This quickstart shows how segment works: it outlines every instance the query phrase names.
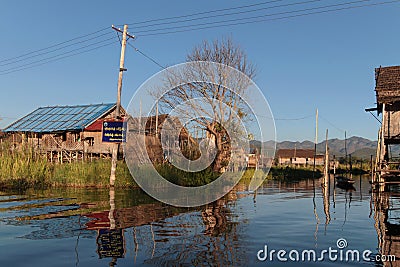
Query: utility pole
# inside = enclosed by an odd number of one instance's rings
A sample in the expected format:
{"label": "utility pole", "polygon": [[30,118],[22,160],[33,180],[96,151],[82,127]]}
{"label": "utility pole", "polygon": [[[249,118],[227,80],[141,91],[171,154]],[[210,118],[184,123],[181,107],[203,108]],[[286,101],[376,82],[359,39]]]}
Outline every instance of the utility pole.
{"label": "utility pole", "polygon": [[[128,31],[128,25],[124,24],[123,32],[121,29],[117,28],[112,25],[112,29],[118,32],[122,33],[121,51],[120,58],[119,74],[118,81],[118,86],[117,97],[116,108],[114,117],[115,121],[120,119],[121,99],[122,84],[123,72],[128,70],[124,68],[125,50],[126,47],[127,37],[134,38],[134,36],[129,35],[127,31]],[[114,187],[116,177],[115,175],[116,171],[117,159],[119,147],[118,143],[112,145],[112,161],[110,179],[110,186]]]}
{"label": "utility pole", "polygon": [[156,118],[156,123],[155,127],[156,137],[158,136],[158,116],[159,110],[158,101],[157,99],[156,108],[156,116],[155,120]]}

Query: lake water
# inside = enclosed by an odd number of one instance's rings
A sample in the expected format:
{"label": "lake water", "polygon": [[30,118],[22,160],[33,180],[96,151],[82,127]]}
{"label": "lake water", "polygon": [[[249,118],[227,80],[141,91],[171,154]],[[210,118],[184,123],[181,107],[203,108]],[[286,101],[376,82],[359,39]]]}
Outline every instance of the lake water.
{"label": "lake water", "polygon": [[[246,191],[246,185],[240,185],[222,199],[206,206],[197,208],[176,208],[157,202],[139,190],[124,190],[116,189],[112,198],[108,190],[82,189],[54,189],[43,191],[28,191],[23,193],[0,192],[0,266],[202,266],[383,266],[399,266],[400,262],[400,205],[399,188],[392,187],[389,193],[372,193],[368,177],[357,177],[353,188],[340,188],[331,180],[324,191],[321,185],[323,180],[305,180],[293,182],[266,181],[256,194]],[[397,262],[376,262],[366,261],[362,258],[365,250],[370,260],[382,254],[397,256]],[[358,250],[360,259],[351,258],[347,250]],[[283,250],[280,258],[275,253],[270,254],[272,250]],[[330,255],[321,251],[330,249],[338,251]],[[315,251],[316,259],[310,251]]]}

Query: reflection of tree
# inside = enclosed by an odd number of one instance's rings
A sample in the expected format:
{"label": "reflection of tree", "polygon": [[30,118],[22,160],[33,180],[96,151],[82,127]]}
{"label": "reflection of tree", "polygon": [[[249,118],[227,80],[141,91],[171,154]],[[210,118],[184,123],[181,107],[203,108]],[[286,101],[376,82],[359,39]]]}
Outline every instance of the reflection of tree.
{"label": "reflection of tree", "polygon": [[387,262],[383,262],[383,266],[400,266],[400,216],[399,218],[398,213],[400,206],[400,193],[376,191],[372,193],[371,199],[373,206],[373,216],[375,221],[374,225],[378,236],[378,244],[380,251],[380,255],[396,255],[396,261]]}
{"label": "reflection of tree", "polygon": [[225,208],[223,204],[223,200],[218,200],[206,206],[202,212],[202,215],[203,221],[206,227],[205,232],[206,235],[217,236],[222,233],[226,231],[227,221],[227,220],[225,212]]}
{"label": "reflection of tree", "polygon": [[[191,213],[189,218],[181,218],[177,217],[174,223],[170,221],[160,227],[154,227],[156,236],[164,236],[163,242],[157,243],[156,252],[154,257],[144,262],[158,266],[179,266],[183,265],[198,266],[236,266],[245,264],[245,253],[239,247],[238,241],[237,226],[238,223],[229,218],[231,216],[225,200],[219,200],[202,208],[201,213]],[[172,232],[177,225],[182,229],[178,232]],[[171,235],[166,235],[169,231]],[[183,219],[185,223],[180,222]]]}

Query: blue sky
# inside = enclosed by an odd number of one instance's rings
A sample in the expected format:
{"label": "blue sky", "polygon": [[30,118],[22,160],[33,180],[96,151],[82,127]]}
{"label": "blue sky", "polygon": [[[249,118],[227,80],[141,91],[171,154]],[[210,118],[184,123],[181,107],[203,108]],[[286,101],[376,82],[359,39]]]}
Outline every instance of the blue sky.
{"label": "blue sky", "polygon": [[[129,25],[129,32],[138,36],[129,42],[164,66],[183,62],[187,53],[203,40],[211,41],[218,38],[230,37],[247,52],[249,58],[257,67],[258,72],[255,81],[266,96],[276,120],[277,140],[314,140],[315,109],[319,108],[319,140],[323,139],[328,127],[331,138],[343,138],[345,129],[349,136],[357,135],[371,139],[377,139],[378,122],[363,109],[375,104],[374,83],[374,68],[379,66],[400,65],[399,45],[400,37],[396,29],[400,28],[400,2],[394,3],[251,24],[190,31],[173,34],[140,36],[137,22],[252,4],[262,1],[95,1],[3,1],[0,13],[0,30],[2,34],[0,45],[0,107],[0,128],[40,106],[115,102],[116,94],[120,47],[119,42],[103,48],[25,70],[4,74],[6,70],[30,62],[27,56],[19,58],[25,60],[13,65],[3,59],[14,57],[108,27],[110,34],[102,39],[112,37],[111,24],[134,23]],[[147,79],[160,70],[158,66],[128,46],[125,60],[127,71],[124,77],[122,101],[125,107],[137,88]],[[306,4],[262,11],[256,15],[329,5],[351,1],[321,1]],[[268,5],[288,4],[303,1],[277,1]],[[356,5],[384,2],[382,0],[370,0]],[[47,54],[34,59],[39,60],[54,54]],[[217,18],[198,22],[211,22]],[[172,27],[176,24],[157,27]],[[241,17],[250,16],[244,13]],[[296,120],[287,119],[305,118]]]}

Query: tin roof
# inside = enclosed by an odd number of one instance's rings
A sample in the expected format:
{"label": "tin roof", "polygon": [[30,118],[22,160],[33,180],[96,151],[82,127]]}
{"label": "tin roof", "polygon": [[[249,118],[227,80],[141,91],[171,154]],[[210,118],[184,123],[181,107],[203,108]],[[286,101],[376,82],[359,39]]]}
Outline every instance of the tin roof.
{"label": "tin roof", "polygon": [[72,131],[80,131],[115,108],[115,103],[109,104],[95,104],[87,105],[65,106],[57,106],[41,107],[13,123],[3,130],[5,132],[35,132],[40,133],[47,132]]}

